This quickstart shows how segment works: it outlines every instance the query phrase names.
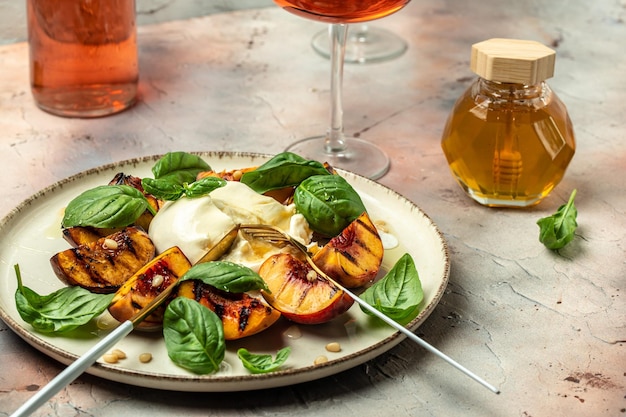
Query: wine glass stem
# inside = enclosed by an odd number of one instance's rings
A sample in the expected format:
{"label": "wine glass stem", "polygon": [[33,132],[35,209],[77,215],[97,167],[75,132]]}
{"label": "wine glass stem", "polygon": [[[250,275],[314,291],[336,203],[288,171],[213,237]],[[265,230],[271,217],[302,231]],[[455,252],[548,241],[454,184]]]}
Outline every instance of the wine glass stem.
{"label": "wine glass stem", "polygon": [[348,28],[346,24],[331,24],[329,28],[330,40],[331,81],[331,124],[326,135],[325,146],[326,153],[338,153],[345,150],[346,146],[343,129],[342,83],[346,40],[347,32]]}

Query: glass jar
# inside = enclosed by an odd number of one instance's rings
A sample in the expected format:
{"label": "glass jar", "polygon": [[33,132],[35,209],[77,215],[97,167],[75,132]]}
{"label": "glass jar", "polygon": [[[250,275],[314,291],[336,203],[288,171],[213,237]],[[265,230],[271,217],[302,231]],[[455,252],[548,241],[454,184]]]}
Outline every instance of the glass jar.
{"label": "glass jar", "polygon": [[575,152],[574,132],[566,107],[544,80],[552,76],[554,68],[554,51],[537,42],[506,39],[492,39],[472,46],[471,68],[479,76],[457,101],[445,126],[442,137],[442,148],[454,177],[469,196],[483,205],[495,207],[528,207],[536,204],[546,197],[561,180]]}

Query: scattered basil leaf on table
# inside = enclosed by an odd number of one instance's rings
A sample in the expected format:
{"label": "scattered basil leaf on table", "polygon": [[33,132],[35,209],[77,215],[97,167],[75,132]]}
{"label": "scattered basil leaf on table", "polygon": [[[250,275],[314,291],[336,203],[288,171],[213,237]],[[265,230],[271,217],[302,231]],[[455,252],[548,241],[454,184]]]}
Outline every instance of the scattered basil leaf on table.
{"label": "scattered basil leaf on table", "polygon": [[209,176],[193,182],[189,184],[185,183],[179,184],[175,178],[169,177],[158,179],[146,178],[142,179],[142,185],[145,191],[158,199],[168,201],[174,201],[184,196],[191,198],[196,198],[208,194],[214,190],[226,185],[226,181],[218,177]]}
{"label": "scattered basil leaf on table", "polygon": [[238,264],[226,261],[211,261],[197,264],[193,266],[179,279],[179,283],[188,280],[199,280],[208,285],[227,292],[236,293],[242,293],[248,291],[263,289],[269,291],[266,283],[258,274],[248,267]]}
{"label": "scattered basil leaf on table", "polygon": [[18,286],[15,295],[16,307],[22,319],[32,325],[34,329],[43,333],[64,332],[73,330],[87,323],[92,319],[98,316],[106,309],[115,294],[95,294],[77,286],[62,288],[48,295],[40,295],[23,285],[19,265],[14,265]]}
{"label": "scattered basil leaf on table", "polygon": [[62,227],[83,226],[90,226],[98,228],[110,228],[127,226],[131,224],[148,209],[154,214],[154,210],[150,205],[142,192],[130,186],[124,185],[102,185],[86,191],[70,201],[66,208],[62,222]]}
{"label": "scattered basil leaf on table", "polygon": [[285,347],[277,352],[275,360],[270,354],[254,354],[243,348],[238,349],[237,354],[245,368],[254,374],[266,373],[274,371],[284,364],[288,357],[291,351],[291,347]]}
{"label": "scattered basil leaf on table", "polygon": [[165,311],[163,321],[163,334],[168,355],[175,364],[197,374],[207,374],[216,372],[225,356],[225,342],[222,321],[214,312],[194,300],[183,297],[178,297],[169,303]]}
{"label": "scattered basil leaf on table", "polygon": [[294,187],[301,183],[304,179],[314,175],[331,175],[322,163],[312,160],[308,160],[290,152],[283,152],[274,157],[254,170],[243,174],[240,181],[248,186],[255,191],[261,194],[271,190],[287,187]]}
{"label": "scattered basil leaf on table", "polygon": [[578,214],[574,202],[577,191],[574,188],[567,203],[559,207],[556,213],[550,216],[542,218],[537,221],[540,231],[539,240],[548,248],[553,250],[562,248],[566,245],[573,239],[575,231],[578,225],[576,219]]}
{"label": "scattered basil leaf on table", "polygon": [[188,183],[195,181],[198,174],[204,171],[210,171],[211,167],[199,156],[180,151],[178,152],[171,152],[166,154],[159,159],[151,169],[155,179],[160,179],[167,178],[179,184]]}
{"label": "scattered basil leaf on table", "polygon": [[[416,317],[419,312],[419,306],[422,301],[424,296],[419,275],[412,258],[409,254],[404,254],[386,275],[362,293],[360,297],[369,304],[392,319],[402,324],[406,324]],[[361,310],[367,314],[372,314],[363,308]]]}
{"label": "scattered basil leaf on table", "polygon": [[338,175],[318,175],[309,177],[297,186],[294,195],[294,201],[297,211],[303,215],[308,222],[312,230],[324,236],[331,237],[338,235],[354,220],[366,211],[365,207],[359,195],[349,183],[342,177]]}

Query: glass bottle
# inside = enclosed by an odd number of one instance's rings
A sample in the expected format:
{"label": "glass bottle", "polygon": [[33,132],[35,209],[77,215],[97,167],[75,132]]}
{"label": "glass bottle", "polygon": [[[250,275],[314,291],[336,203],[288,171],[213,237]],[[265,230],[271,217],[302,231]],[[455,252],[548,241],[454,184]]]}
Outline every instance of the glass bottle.
{"label": "glass bottle", "polygon": [[507,39],[491,39],[472,46],[471,69],[479,76],[457,101],[446,123],[442,137],[442,148],[454,177],[469,196],[483,205],[494,207],[528,207],[536,204],[546,197],[561,180],[575,152],[575,141],[573,128],[566,107],[545,81],[554,74],[555,51],[537,42]]}
{"label": "glass bottle", "polygon": [[133,105],[136,101],[138,81],[138,65],[135,14],[135,0],[27,0],[27,15],[30,58],[31,90],[36,103],[41,109],[56,115],[70,117],[99,117],[119,112]]}

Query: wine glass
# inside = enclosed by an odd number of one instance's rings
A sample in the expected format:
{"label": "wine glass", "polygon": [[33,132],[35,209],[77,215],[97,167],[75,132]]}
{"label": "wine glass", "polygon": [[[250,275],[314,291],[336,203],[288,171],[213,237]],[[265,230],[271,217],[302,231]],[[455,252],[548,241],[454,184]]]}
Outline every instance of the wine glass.
{"label": "wine glass", "polygon": [[403,8],[411,0],[362,0],[358,2],[341,0],[273,0],[276,4],[288,11],[301,17],[329,23],[331,74],[331,123],[326,135],[303,139],[288,146],[286,150],[299,154],[305,158],[328,162],[335,167],[342,168],[372,179],[380,178],[388,171],[390,163],[388,156],[376,145],[358,138],[345,136],[343,130],[343,113],[341,89],[347,28],[347,24],[369,21],[389,15]]}
{"label": "wine glass", "polygon": [[[344,63],[357,63],[361,64],[379,62],[390,60],[400,56],[408,49],[407,43],[400,37],[391,31],[364,23],[349,26],[346,43]],[[313,48],[317,53],[326,58],[330,58],[328,31],[322,30],[313,36],[311,44]]]}

